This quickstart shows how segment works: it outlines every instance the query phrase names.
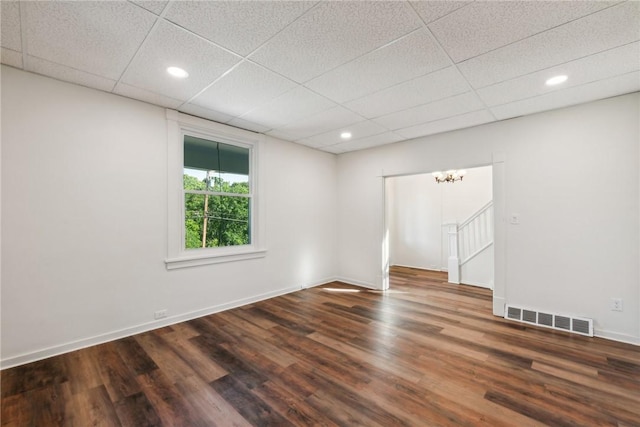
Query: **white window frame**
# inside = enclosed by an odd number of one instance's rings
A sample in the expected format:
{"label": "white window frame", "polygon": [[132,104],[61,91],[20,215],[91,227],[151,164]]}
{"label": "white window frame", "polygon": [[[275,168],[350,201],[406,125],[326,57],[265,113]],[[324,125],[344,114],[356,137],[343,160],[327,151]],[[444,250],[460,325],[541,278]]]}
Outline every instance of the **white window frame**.
{"label": "white window frame", "polygon": [[[264,213],[264,180],[261,176],[262,167],[259,152],[264,142],[264,135],[227,126],[184,114],[168,109],[166,112],[168,133],[168,255],[165,261],[167,269],[174,269],[257,258],[266,256]],[[249,179],[251,198],[250,221],[251,243],[247,245],[192,249],[185,249],[184,195],[183,184],[184,162],[184,135],[188,135],[213,141],[250,149]]]}

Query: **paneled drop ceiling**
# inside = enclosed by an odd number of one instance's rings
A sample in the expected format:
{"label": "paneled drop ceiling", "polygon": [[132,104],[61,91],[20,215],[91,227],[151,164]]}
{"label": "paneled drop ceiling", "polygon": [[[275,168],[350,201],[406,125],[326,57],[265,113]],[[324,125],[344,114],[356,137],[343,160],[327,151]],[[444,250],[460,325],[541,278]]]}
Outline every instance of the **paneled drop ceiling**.
{"label": "paneled drop ceiling", "polygon": [[[347,152],[600,99],[640,90],[640,1],[186,1],[1,1],[1,61],[9,66],[136,99],[334,153]],[[190,76],[178,80],[165,72],[168,66],[182,67]],[[569,76],[565,83],[552,87],[544,84],[548,78],[561,74]],[[351,132],[351,140],[340,139],[342,132]]]}

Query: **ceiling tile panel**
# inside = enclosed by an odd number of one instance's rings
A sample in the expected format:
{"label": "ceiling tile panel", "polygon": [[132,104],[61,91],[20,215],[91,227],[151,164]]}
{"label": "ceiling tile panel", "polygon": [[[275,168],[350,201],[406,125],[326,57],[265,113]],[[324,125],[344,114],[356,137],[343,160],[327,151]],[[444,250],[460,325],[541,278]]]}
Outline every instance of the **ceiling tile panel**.
{"label": "ceiling tile panel", "polygon": [[295,87],[297,84],[254,63],[244,61],[191,101],[191,103],[222,112],[234,116],[239,116],[253,109]]}
{"label": "ceiling tile panel", "polygon": [[244,120],[240,118],[235,118],[227,123],[227,124],[232,126],[251,131],[260,133],[264,133],[270,129],[269,127],[258,124]]}
{"label": "ceiling tile panel", "polygon": [[233,116],[228,115],[221,112],[212,110],[192,104],[185,104],[177,108],[180,112],[207,119],[220,123],[226,123],[233,119]]}
{"label": "ceiling tile panel", "polygon": [[151,28],[156,19],[154,15],[130,3],[110,1],[103,2],[95,1],[62,2],[48,1],[44,2],[21,2],[22,13],[26,13],[28,54],[79,70],[111,79],[117,80],[120,76]]}
{"label": "ceiling tile panel", "polygon": [[410,127],[419,124],[429,122],[463,114],[473,111],[479,110],[485,107],[474,92],[468,92],[463,94],[458,95],[388,115],[373,120],[391,130]]}
{"label": "ceiling tile panel", "polygon": [[1,47],[0,50],[0,62],[3,64],[18,68],[22,68],[23,64],[22,63],[23,57],[22,53]]}
{"label": "ceiling tile panel", "polygon": [[182,101],[178,100],[132,86],[126,85],[128,84],[118,83],[113,91],[113,92],[119,95],[139,100],[167,108],[175,109],[182,104]]}
{"label": "ceiling tile panel", "polygon": [[20,15],[20,6],[18,2],[14,1],[2,1],[0,4],[0,12],[1,16],[0,23],[0,45],[5,48],[7,48],[18,52],[22,52]]}
{"label": "ceiling tile panel", "polygon": [[633,92],[640,91],[640,72],[634,72],[598,81],[579,86],[556,91],[539,96],[508,104],[492,107],[491,110],[499,120],[505,119],[573,105]]}
{"label": "ceiling tile panel", "polygon": [[396,112],[468,91],[469,86],[453,66],[386,89],[368,96],[346,103],[347,107],[368,118],[372,118]]}
{"label": "ceiling tile panel", "polygon": [[353,140],[383,133],[387,131],[387,129],[380,125],[371,121],[367,120],[358,123],[333,130],[322,134],[307,138],[304,138],[307,143],[312,144],[316,147],[318,147],[335,144],[343,141],[340,136],[341,133],[347,131],[351,133]]}
{"label": "ceiling tile panel", "polygon": [[479,88],[527,74],[639,40],[640,36],[640,2],[631,1],[617,5],[553,29],[458,64],[459,68],[474,88]]}
{"label": "ceiling tile panel", "polygon": [[160,15],[164,9],[168,1],[156,0],[130,0],[131,2],[136,4],[157,15]]}
{"label": "ceiling tile panel", "polygon": [[338,154],[346,152],[346,150],[340,147],[340,143],[336,145],[323,147],[322,150],[323,151],[335,154]]}
{"label": "ceiling tile panel", "polygon": [[[477,91],[478,94],[489,107],[508,103],[571,87],[609,78],[634,71],[640,70],[640,41],[613,49],[547,69],[483,88]],[[545,81],[549,78],[558,75],[566,75],[570,78],[565,83],[559,86],[546,86]]]}
{"label": "ceiling tile panel", "polygon": [[477,111],[445,119],[427,123],[395,131],[394,132],[407,138],[413,138],[460,129],[496,121],[490,112],[486,110]]}
{"label": "ceiling tile panel", "polygon": [[396,41],[333,70],[307,83],[306,86],[338,102],[343,102],[361,97],[402,82],[443,68],[451,64],[450,60],[442,51],[427,30],[420,29]]}
{"label": "ceiling tile panel", "polygon": [[[232,54],[221,48],[172,24],[163,21],[158,24],[126,71],[122,79],[123,83],[183,101],[188,100],[241,60],[239,56]],[[185,79],[177,79],[169,75],[165,70],[170,66],[176,66],[184,69],[189,73],[189,77]]]}
{"label": "ceiling tile panel", "polygon": [[280,128],[290,123],[293,123],[303,118],[336,106],[336,104],[321,96],[301,86],[299,86],[288,92],[287,92],[270,102],[249,112],[241,117],[242,119],[266,126],[270,128]]}
{"label": "ceiling tile panel", "polygon": [[241,55],[247,55],[287,26],[315,4],[310,1],[179,1],[173,2],[166,15],[167,19],[201,36]]}
{"label": "ceiling tile panel", "polygon": [[322,147],[323,150],[334,147],[338,148],[341,152],[352,151],[369,148],[401,141],[402,140],[407,139],[392,132],[385,132],[385,133],[337,144],[333,146],[326,147]]}
{"label": "ceiling tile panel", "polygon": [[269,132],[269,134],[287,140],[294,141],[327,132],[345,126],[357,123],[365,120],[361,116],[343,107],[338,106],[298,120],[288,125]]}
{"label": "ceiling tile panel", "polygon": [[410,3],[423,20],[427,24],[447,15],[452,12],[472,3],[471,1],[458,1],[449,0],[445,1],[411,1]]}
{"label": "ceiling tile panel", "polygon": [[255,53],[251,58],[261,64],[299,82],[305,82],[355,58],[407,34],[420,27],[421,23],[405,2],[330,2],[322,3],[310,11],[273,38]]}
{"label": "ceiling tile panel", "polygon": [[109,92],[114,88],[116,81],[88,73],[48,61],[38,58],[32,57],[28,57],[26,70],[58,79],[64,81]]}
{"label": "ceiling tile panel", "polygon": [[431,30],[454,61],[458,62],[487,52],[584,16],[615,4],[615,2],[593,1],[495,1],[491,2],[476,2],[464,8],[459,9],[445,17],[428,25]]}
{"label": "ceiling tile panel", "polygon": [[271,129],[266,132],[266,134],[272,137],[287,141],[294,142],[297,138],[293,135],[285,132],[272,129]]}

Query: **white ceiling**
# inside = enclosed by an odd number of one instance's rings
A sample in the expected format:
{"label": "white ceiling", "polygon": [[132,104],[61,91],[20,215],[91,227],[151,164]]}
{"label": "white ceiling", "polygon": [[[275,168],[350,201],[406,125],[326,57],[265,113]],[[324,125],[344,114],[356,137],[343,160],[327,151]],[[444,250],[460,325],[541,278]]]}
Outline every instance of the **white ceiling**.
{"label": "white ceiling", "polygon": [[[347,152],[595,100],[640,90],[640,2],[630,1],[274,1],[1,1],[1,59],[4,64],[270,135],[334,153]],[[178,66],[190,72],[188,79],[178,80],[165,73],[168,66]],[[557,74],[569,75],[568,81],[560,86],[546,87],[545,80]],[[344,141],[339,136],[342,131],[352,132],[352,140]]]}

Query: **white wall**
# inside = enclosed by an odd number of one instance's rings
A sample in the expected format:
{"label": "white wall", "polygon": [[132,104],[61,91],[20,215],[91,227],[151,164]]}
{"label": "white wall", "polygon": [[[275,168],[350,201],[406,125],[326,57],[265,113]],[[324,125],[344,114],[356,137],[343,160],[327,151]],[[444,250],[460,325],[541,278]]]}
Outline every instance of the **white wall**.
{"label": "white wall", "polygon": [[[389,182],[386,196],[390,211],[390,216],[387,221],[389,229],[389,246],[391,264],[434,270],[447,270],[448,240],[444,238],[442,225],[448,223],[462,223],[492,199],[492,187],[491,166],[467,169],[467,175],[462,182],[437,184],[431,174],[421,174],[386,178]],[[467,277],[475,275],[472,271],[467,273]],[[472,279],[472,283],[476,284],[477,280]]]}
{"label": "white wall", "polygon": [[444,266],[441,261],[444,249],[442,239],[443,188],[436,183],[431,175],[421,174],[388,178],[388,184],[387,200],[391,214],[387,221],[389,229],[389,249],[391,265],[398,265],[435,270],[446,269],[446,257]]}
{"label": "white wall", "polygon": [[[26,73],[3,66],[2,71],[2,311],[2,359],[4,367],[143,330],[230,306],[332,280],[336,270],[336,156],[268,137],[261,154],[266,157],[267,254],[265,258],[167,271],[164,261],[167,256],[167,127],[164,109],[148,104]],[[154,322],[153,311],[167,308],[169,319]]]}
{"label": "white wall", "polygon": [[[383,244],[384,206],[383,176],[410,174],[455,168],[494,164],[494,200],[501,230],[496,229],[496,266],[503,266],[496,273],[496,293],[508,303],[594,318],[597,335],[640,343],[639,226],[639,141],[640,94],[635,93],[578,106],[514,119],[357,152],[343,154],[338,157],[339,276],[353,282],[375,287],[383,287]],[[624,312],[610,311],[611,297],[624,298]],[[519,213],[520,226],[506,223],[507,213]]]}
{"label": "white wall", "polygon": [[[466,169],[467,174],[462,182],[451,184],[438,184],[442,189],[442,196],[443,222],[448,223],[461,223],[467,219],[487,203],[492,200],[492,168],[489,166]],[[434,182],[433,178],[429,177]]]}

